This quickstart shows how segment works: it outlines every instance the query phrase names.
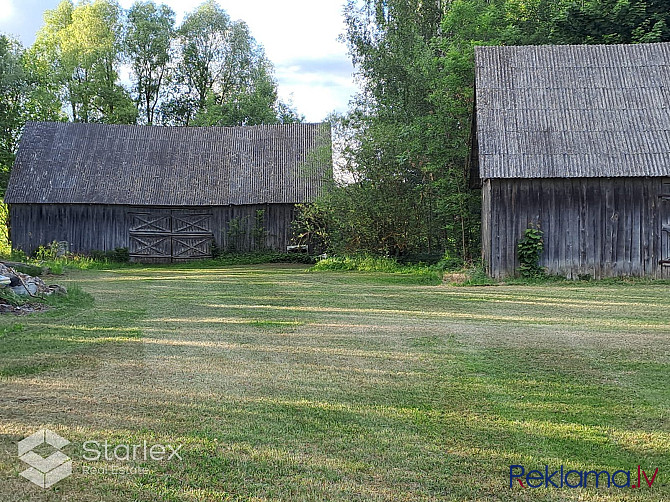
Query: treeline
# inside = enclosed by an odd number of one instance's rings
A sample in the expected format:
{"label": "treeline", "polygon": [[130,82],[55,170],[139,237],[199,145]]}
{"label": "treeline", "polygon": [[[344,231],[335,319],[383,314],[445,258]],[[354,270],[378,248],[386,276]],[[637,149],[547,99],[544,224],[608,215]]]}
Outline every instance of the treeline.
{"label": "treeline", "polygon": [[301,215],[301,235],[339,253],[363,252],[407,258],[414,257],[443,256],[448,261],[476,260],[479,256],[480,215],[479,192],[470,188],[466,163],[468,156],[474,93],[474,46],[479,45],[573,44],[661,42],[670,40],[668,0],[349,0],[345,12],[347,28],[345,38],[358,73],[361,90],[351,112],[340,121],[349,139],[345,150],[346,178],[355,182],[335,189],[315,205],[305,209]]}
{"label": "treeline", "polygon": [[[479,255],[479,193],[470,186],[466,163],[472,124],[475,45],[571,44],[660,42],[670,40],[668,0],[349,0],[344,10],[347,43],[361,88],[348,113],[333,120],[336,140],[342,147],[340,179],[315,203],[303,208],[298,217],[298,236],[324,250],[345,254],[362,252],[404,258],[444,259],[453,263],[476,260]],[[66,0],[49,13],[33,47],[26,49],[7,37],[0,37],[0,159],[6,178],[23,122],[27,120],[65,120],[172,125],[233,125],[300,121],[295,111],[278,99],[272,66],[243,22],[233,22],[213,0],[204,3],[175,27],[175,13],[168,7],[150,2],[137,2],[126,13],[112,0],[99,0],[77,4]],[[122,85],[118,74],[123,64],[130,68],[130,84]]]}
{"label": "treeline", "polygon": [[[82,1],[76,5],[70,0],[63,0],[54,10],[46,11],[43,25],[33,45],[27,49],[6,35],[0,35],[0,162],[4,178],[0,184],[4,188],[23,124],[28,120],[63,120],[128,124],[191,125],[249,125],[298,121],[302,119],[292,107],[278,98],[273,66],[243,21],[233,21],[214,0],[208,0],[186,16],[178,27],[175,21],[175,13],[170,7],[149,1],[138,1],[126,12],[113,0]],[[128,71],[129,75],[122,80],[120,71]]]}

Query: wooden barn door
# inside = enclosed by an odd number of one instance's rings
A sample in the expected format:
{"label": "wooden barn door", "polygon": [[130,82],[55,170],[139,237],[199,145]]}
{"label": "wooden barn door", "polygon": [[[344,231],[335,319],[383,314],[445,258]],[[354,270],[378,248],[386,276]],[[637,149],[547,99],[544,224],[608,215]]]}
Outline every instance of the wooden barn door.
{"label": "wooden barn door", "polygon": [[171,261],[171,219],[169,212],[151,211],[152,212],[137,212],[130,215],[132,219],[129,238],[129,252],[131,260],[135,261],[156,262],[167,262]]}
{"label": "wooden barn door", "polygon": [[670,278],[670,179],[666,179],[663,181],[660,205],[660,214],[662,227],[661,238],[661,259],[662,273],[664,278]]}
{"label": "wooden barn door", "polygon": [[172,232],[172,261],[178,261],[211,257],[211,245],[213,240],[212,225],[212,213],[177,210],[171,210]]}
{"label": "wooden barn door", "polygon": [[132,219],[129,238],[129,253],[132,261],[153,262],[172,262],[211,257],[211,246],[213,235],[211,227],[212,219],[212,214],[203,211],[162,209],[153,211],[140,211],[131,213]]}

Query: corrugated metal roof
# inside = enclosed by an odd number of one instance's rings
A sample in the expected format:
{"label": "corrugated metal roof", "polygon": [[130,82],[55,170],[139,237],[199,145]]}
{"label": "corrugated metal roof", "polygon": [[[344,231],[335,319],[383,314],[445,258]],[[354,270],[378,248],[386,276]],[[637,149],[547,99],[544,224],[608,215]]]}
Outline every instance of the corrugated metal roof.
{"label": "corrugated metal roof", "polygon": [[476,47],[476,111],[480,174],[481,178],[592,177],[635,176],[670,176],[670,43],[620,45]]}
{"label": "corrugated metal roof", "polygon": [[32,122],[25,127],[5,197],[6,203],[79,203],[157,205],[231,205],[273,203],[300,203],[313,200],[320,190],[325,177],[332,169],[329,124],[293,124],[238,127],[169,127],[68,123],[42,123]]}

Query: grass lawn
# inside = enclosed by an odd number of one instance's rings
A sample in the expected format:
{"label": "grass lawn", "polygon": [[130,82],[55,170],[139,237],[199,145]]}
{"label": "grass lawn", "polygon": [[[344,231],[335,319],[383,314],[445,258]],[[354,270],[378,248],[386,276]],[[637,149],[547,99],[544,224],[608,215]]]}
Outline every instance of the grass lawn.
{"label": "grass lawn", "polygon": [[[382,501],[483,500],[578,500],[583,501],[670,500],[670,288],[669,284],[504,286],[474,288],[416,285],[407,277],[368,273],[310,272],[296,264],[218,268],[162,267],[70,272],[61,283],[76,283],[95,298],[91,306],[82,299],[33,316],[0,316],[0,501],[72,501],[367,500]],[[650,476],[659,468],[653,487],[630,488],[509,488],[509,466],[515,463],[531,469],[630,470],[636,483],[638,463]],[[72,441],[62,451],[73,459],[73,475],[44,490],[17,475],[27,466],[17,459],[17,442],[44,426]],[[152,443],[181,445],[181,460],[83,460],[85,440],[114,445]],[[109,472],[130,467],[147,469],[144,474]],[[82,473],[90,467],[107,469],[107,473]]]}

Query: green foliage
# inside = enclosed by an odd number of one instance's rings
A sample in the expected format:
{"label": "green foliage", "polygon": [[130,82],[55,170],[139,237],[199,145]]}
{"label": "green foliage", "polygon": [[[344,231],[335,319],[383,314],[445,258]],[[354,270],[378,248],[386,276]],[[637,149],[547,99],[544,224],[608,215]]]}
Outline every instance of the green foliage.
{"label": "green foliage", "polygon": [[519,241],[517,246],[519,263],[519,271],[522,277],[528,278],[546,275],[539,263],[544,248],[543,233],[539,228],[534,227],[530,227],[525,230],[524,235]]}
{"label": "green foliage", "polygon": [[[0,35],[0,104],[0,196],[4,195],[14,157],[22,129],[27,120],[58,120],[60,116],[60,105],[49,92],[49,86],[45,75],[37,65],[32,61],[18,42],[4,35]],[[3,206],[1,218],[3,223],[2,232],[6,232],[7,207]],[[6,234],[1,237],[6,241]]]}
{"label": "green foliage", "polygon": [[98,269],[118,266],[129,262],[129,249],[121,246],[109,251],[92,250],[88,256],[72,253],[65,249],[61,248],[58,241],[45,245],[40,245],[30,258],[21,251],[15,249],[9,257],[10,260],[24,262],[24,267],[33,267],[30,272],[27,268],[24,272],[30,275],[38,275],[46,270],[53,274],[59,275],[64,273],[66,269]]}
{"label": "green foliage", "polygon": [[350,0],[345,11],[347,30],[345,37],[363,88],[342,126],[349,131],[350,148],[344,151],[346,173],[353,183],[336,189],[322,202],[328,210],[328,229],[332,250],[349,253],[360,251],[401,257],[410,254],[441,251],[465,261],[472,261],[477,254],[479,231],[479,193],[469,188],[466,170],[474,91],[474,46],[479,45],[507,45],[561,43],[624,43],[668,40],[668,2],[635,0],[585,0],[581,2],[540,0],[454,0],[449,2],[409,0]]}
{"label": "green foliage", "polygon": [[249,125],[300,121],[301,117],[286,103],[281,102],[277,95],[277,84],[273,76],[274,68],[265,55],[263,47],[256,41],[243,21],[233,21],[223,9],[213,0],[207,0],[186,17],[176,33],[180,52],[175,72],[169,78],[170,96],[161,106],[164,122],[177,125],[220,126]]}
{"label": "green foliage", "polygon": [[292,225],[292,241],[297,245],[307,245],[312,253],[319,254],[332,250],[333,228],[333,214],[330,207],[323,197],[313,203],[305,204],[300,204],[296,206],[296,213]]}
{"label": "green foliage", "polygon": [[173,56],[173,51],[171,47],[174,36],[175,13],[171,8],[165,5],[156,6],[152,1],[136,1],[127,13],[127,25],[123,43],[125,53],[130,62],[132,70],[134,99],[139,109],[142,113],[142,121],[150,125],[154,123],[157,107],[160,101],[167,93],[167,84],[170,78],[170,66]]}
{"label": "green foliage", "polygon": [[230,253],[237,251],[242,247],[242,240],[246,236],[246,232],[239,217],[234,217],[229,220],[226,232],[226,251]]}
{"label": "green foliage", "polygon": [[262,251],[261,252],[241,253],[221,253],[215,260],[211,260],[207,263],[217,266],[224,265],[247,265],[271,263],[287,263],[312,264],[316,261],[314,257],[303,253],[285,253]]}
{"label": "green foliage", "polygon": [[462,67],[446,57],[440,42],[443,12],[441,2],[369,0],[362,6],[350,0],[345,15],[347,30],[346,37],[354,63],[363,79],[363,92],[359,95],[351,112],[341,126],[351,131],[353,147],[344,152],[347,173],[354,183],[336,189],[330,198],[339,248],[349,252],[358,250],[381,255],[403,256],[408,254],[446,252],[467,260],[475,254],[478,240],[478,195],[469,188],[464,164],[472,105],[472,71],[463,72]]}
{"label": "green foliage", "polygon": [[15,293],[9,288],[0,288],[0,302],[3,303],[15,306],[23,305],[28,302],[28,297],[19,295]]}
{"label": "green foliage", "polygon": [[252,230],[252,238],[253,236],[255,250],[259,251],[265,249],[266,245],[266,238],[268,233],[265,227],[265,210],[256,210],[254,222],[254,226]]}
{"label": "green foliage", "polygon": [[54,241],[47,245],[41,245],[33,252],[33,262],[49,269],[51,273],[59,275],[63,274],[66,264],[70,261],[70,257],[66,250],[62,249],[57,241]]}
{"label": "green foliage", "polygon": [[[24,71],[21,64],[21,49],[18,43],[4,35],[0,35],[0,94],[2,98],[0,102],[0,183],[3,195],[9,176],[9,171],[13,163],[19,131],[22,122],[21,117],[22,96],[25,85]],[[3,213],[3,220],[6,219],[6,209]]]}
{"label": "green foliage", "polygon": [[348,271],[371,272],[381,272],[385,273],[410,275],[417,279],[419,283],[430,284],[437,284],[441,283],[442,277],[442,271],[436,266],[431,267],[424,265],[402,265],[397,260],[392,258],[369,255],[352,255],[354,256],[331,257],[323,259],[317,262],[311,270],[316,271]]}
{"label": "green foliage", "polygon": [[452,271],[459,270],[463,268],[464,264],[463,260],[457,256],[453,256],[446,252],[443,257],[437,262],[436,266],[440,269],[446,271]]}
{"label": "green foliage", "polygon": [[26,274],[33,276],[37,276],[41,275],[45,272],[46,268],[36,264],[22,263],[13,264],[10,266],[18,272]]}
{"label": "green foliage", "polygon": [[[8,205],[0,202],[0,256],[8,256],[11,252],[11,245],[9,241],[9,210]],[[4,192],[4,184],[0,184],[0,186]]]}
{"label": "green foliage", "polygon": [[41,245],[35,250],[33,254],[35,259],[41,261],[54,260],[64,254],[64,250],[60,248],[60,244],[56,241],[54,241],[49,244],[45,245]]}
{"label": "green foliage", "polygon": [[211,243],[210,244],[210,252],[212,256],[212,258],[216,259],[220,257],[224,252],[224,251],[217,243],[215,239],[212,239]]}
{"label": "green foliage", "polygon": [[[12,249],[11,252],[8,257],[10,261],[21,262],[25,262],[29,259],[28,258],[25,252],[19,249]],[[2,255],[5,256],[7,255]]]}
{"label": "green foliage", "polygon": [[482,263],[479,262],[466,269],[465,272],[466,279],[462,282],[454,285],[461,286],[487,286],[497,284],[495,280],[489,277]]}
{"label": "green foliage", "polygon": [[553,21],[551,41],[562,44],[617,44],[663,42],[670,41],[670,11],[667,0],[591,0],[578,3],[572,1]]}
{"label": "green foliage", "polygon": [[128,263],[130,259],[128,247],[117,247],[113,250],[104,251],[96,250],[92,250],[90,253],[90,257],[94,260],[103,262],[124,263]]}
{"label": "green foliage", "polygon": [[118,82],[118,71],[121,61],[121,35],[123,29],[120,6],[112,0],[98,0],[75,5],[69,0],[63,0],[56,8],[45,13],[45,24],[38,34],[32,53],[34,57],[50,70],[59,93],[68,105],[72,120],[79,122],[135,123],[137,110],[128,93]]}

